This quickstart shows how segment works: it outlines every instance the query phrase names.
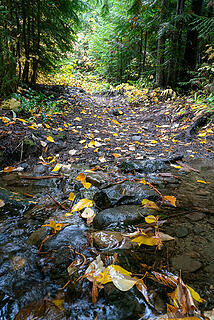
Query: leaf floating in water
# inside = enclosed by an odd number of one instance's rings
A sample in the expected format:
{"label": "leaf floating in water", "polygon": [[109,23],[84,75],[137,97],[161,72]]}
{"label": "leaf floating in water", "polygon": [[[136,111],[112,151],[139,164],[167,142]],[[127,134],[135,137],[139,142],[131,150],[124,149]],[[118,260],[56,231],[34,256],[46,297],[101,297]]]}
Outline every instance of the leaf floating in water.
{"label": "leaf floating in water", "polygon": [[143,244],[145,245],[152,246],[157,246],[161,244],[161,242],[160,238],[153,235],[151,236],[144,234],[141,235],[131,240],[131,242],[136,242],[139,246]]}
{"label": "leaf floating in water", "polygon": [[14,256],[11,262],[11,266],[12,266],[14,270],[19,270],[17,269],[23,268],[26,262],[26,261],[23,257],[19,256],[15,256],[15,258]]}
{"label": "leaf floating in water", "polygon": [[127,291],[131,289],[136,283],[138,279],[133,278],[131,277],[131,273],[124,269],[118,265],[110,265],[110,266],[106,268],[109,270],[109,274],[111,279],[113,283],[119,290],[123,291]]}

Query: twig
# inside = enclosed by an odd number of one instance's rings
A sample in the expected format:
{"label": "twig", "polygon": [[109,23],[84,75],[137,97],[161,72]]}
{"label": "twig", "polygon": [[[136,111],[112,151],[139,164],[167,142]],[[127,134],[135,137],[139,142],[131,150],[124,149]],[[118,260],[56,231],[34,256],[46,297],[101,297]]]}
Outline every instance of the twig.
{"label": "twig", "polygon": [[21,177],[21,179],[36,180],[47,179],[58,178],[62,179],[65,177],[62,175],[58,175],[42,176],[36,176],[22,175],[18,175],[20,179]]}
{"label": "twig", "polygon": [[63,209],[67,211],[68,211],[67,208],[66,208],[60,203],[55,199],[48,193],[48,194],[53,201]]}

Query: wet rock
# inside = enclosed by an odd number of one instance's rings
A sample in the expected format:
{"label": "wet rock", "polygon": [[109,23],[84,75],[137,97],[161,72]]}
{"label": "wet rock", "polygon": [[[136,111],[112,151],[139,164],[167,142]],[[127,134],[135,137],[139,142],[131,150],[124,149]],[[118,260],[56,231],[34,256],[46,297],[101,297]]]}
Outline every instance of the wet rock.
{"label": "wet rock", "polygon": [[204,219],[205,215],[204,214],[199,212],[197,212],[193,213],[195,212],[192,213],[187,215],[186,217],[192,221],[194,222],[199,221],[203,219]]}
{"label": "wet rock", "polygon": [[54,254],[54,264],[52,269],[51,270],[51,279],[54,280],[58,279],[61,283],[62,282],[67,280],[63,280],[68,278],[68,274],[67,269],[68,267],[74,260],[72,251],[70,250],[68,246],[64,246],[57,249]]}
{"label": "wet rock", "polygon": [[27,244],[33,245],[39,247],[42,241],[49,232],[47,229],[43,228],[40,228],[38,229],[30,235],[26,242],[27,242]]}
{"label": "wet rock", "polygon": [[214,217],[210,217],[212,218],[209,218],[208,222],[213,225],[214,225]]}
{"label": "wet rock", "polygon": [[122,172],[126,173],[135,171],[143,173],[152,173],[157,171],[166,169],[167,167],[164,161],[162,160],[144,160],[132,161],[128,160],[126,161],[125,161],[120,165]]}
{"label": "wet rock", "polygon": [[104,191],[99,191],[94,194],[93,200],[98,208],[103,209],[101,210],[106,209],[111,207],[111,202],[107,195]]}
{"label": "wet rock", "polygon": [[101,171],[98,171],[94,173],[87,173],[86,178],[87,176],[87,182],[89,182],[93,185],[97,187],[99,187],[103,184],[104,184],[109,181],[110,181],[110,177],[109,174],[105,173]]}
{"label": "wet rock", "polygon": [[189,231],[187,227],[181,225],[177,227],[176,230],[176,235],[178,238],[182,238],[187,236],[189,233]]}
{"label": "wet rock", "polygon": [[1,209],[0,214],[4,214],[5,213],[9,214],[16,215],[22,214],[34,206],[34,205],[23,197],[7,190],[3,188],[0,188],[0,199],[2,199],[3,200],[5,204]]}
{"label": "wet rock", "polygon": [[153,214],[154,210],[143,208],[139,206],[135,205],[124,205],[113,208],[106,209],[102,211],[101,211],[96,215],[94,220],[94,224],[96,227],[101,229],[105,227],[113,226],[117,225],[133,223],[135,222],[142,221],[143,217],[149,214]]}
{"label": "wet rock", "polygon": [[107,208],[111,206],[116,206],[126,204],[141,204],[142,199],[148,199],[152,201],[154,201],[158,200],[158,198],[157,194],[146,186],[142,184],[139,184],[128,181],[125,182],[102,190],[96,193],[93,200],[95,201],[96,205],[100,208]]}
{"label": "wet rock", "polygon": [[171,260],[173,269],[177,271],[181,270],[183,272],[194,272],[200,269],[202,266],[201,262],[198,260],[194,259],[191,257],[187,255],[181,255],[179,256],[173,257]]}
{"label": "wet rock", "polygon": [[42,300],[44,301],[40,301],[34,302],[21,309],[17,315],[15,316],[15,320],[31,319],[44,320],[54,320],[58,319],[62,320],[66,320],[66,318],[63,310],[61,310],[54,304],[51,301],[47,300]]}
{"label": "wet rock", "polygon": [[35,175],[39,175],[38,176],[43,174],[47,172],[47,167],[43,165],[36,165],[33,170]]}
{"label": "wet rock", "polygon": [[141,136],[139,135],[134,135],[133,137],[132,135],[132,140],[135,141],[140,141],[141,140]]}
{"label": "wet rock", "polygon": [[118,249],[128,249],[132,248],[137,244],[133,242],[131,242],[131,239],[122,235],[121,232],[111,231],[98,231],[92,233],[93,236],[93,240],[96,247],[102,249],[113,249],[111,248]]}
{"label": "wet rock", "polygon": [[212,262],[208,264],[204,269],[204,271],[208,273],[212,273],[213,275],[214,266],[214,262]]}
{"label": "wet rock", "polygon": [[104,293],[106,301],[114,305],[119,308],[121,313],[119,319],[134,319],[138,319],[137,315],[141,314],[139,313],[144,313],[145,309],[145,305],[144,303],[140,303],[141,299],[138,299],[136,295],[135,294],[135,289],[132,289],[128,291],[123,291],[123,292],[116,288],[112,283],[109,283],[104,286]]}
{"label": "wet rock", "polygon": [[71,225],[66,227],[47,241],[44,244],[44,251],[56,250],[57,249],[63,246],[70,245],[72,249],[80,250],[80,248],[84,247],[87,243],[86,239],[84,235],[84,232],[86,229],[85,225],[81,225],[83,226],[79,228]]}

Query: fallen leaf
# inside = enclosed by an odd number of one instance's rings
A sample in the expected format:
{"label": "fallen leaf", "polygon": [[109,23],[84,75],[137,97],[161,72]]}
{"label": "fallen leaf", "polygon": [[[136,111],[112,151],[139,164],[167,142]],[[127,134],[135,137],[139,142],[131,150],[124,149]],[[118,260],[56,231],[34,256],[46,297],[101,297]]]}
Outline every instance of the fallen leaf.
{"label": "fallen leaf", "polygon": [[210,182],[207,182],[203,180],[197,180],[197,182],[205,184],[210,184]]}
{"label": "fallen leaf", "polygon": [[145,222],[150,224],[151,223],[157,223],[157,222],[159,218],[159,216],[156,216],[156,217],[152,215],[148,215],[150,216],[145,217]]}
{"label": "fallen leaf", "polygon": [[113,153],[114,158],[122,157],[121,156],[121,154],[115,153]]}
{"label": "fallen leaf", "polygon": [[74,193],[72,192],[71,191],[68,199],[68,200],[73,201],[74,201],[75,197],[76,197]]}
{"label": "fallen leaf", "polygon": [[49,135],[46,139],[50,142],[55,142],[53,138],[50,136]]}
{"label": "fallen leaf", "polygon": [[76,180],[81,181],[83,185],[86,189],[89,189],[91,185],[91,183],[87,182],[86,181],[86,175],[84,173],[80,173],[76,178]]}
{"label": "fallen leaf", "polygon": [[47,224],[42,225],[42,227],[47,227],[45,226],[52,228],[54,233],[56,233],[60,231],[66,224],[57,222],[51,219],[49,223]]}
{"label": "fallen leaf", "polygon": [[72,156],[76,154],[78,150],[72,149],[71,150],[70,149],[68,153],[70,153],[68,154]]}
{"label": "fallen leaf", "polygon": [[[72,208],[71,214],[72,213],[76,211],[78,212],[87,207],[92,207],[93,205],[93,204],[92,200],[86,199],[88,198],[84,198],[80,200],[79,200],[77,204],[73,206],[75,207]],[[66,215],[68,215],[67,213]]]}
{"label": "fallen leaf", "polygon": [[146,301],[149,303],[149,298],[147,288],[143,280],[142,279],[138,279],[140,280],[137,280],[136,284],[136,288],[142,293]]}
{"label": "fallen leaf", "polygon": [[168,202],[175,207],[176,207],[176,203],[175,205],[176,201],[176,197],[172,196],[164,196],[163,199],[164,201]]}
{"label": "fallen leaf", "polygon": [[100,156],[102,157],[99,157],[99,161],[102,163],[106,162],[106,160],[104,156]]}
{"label": "fallen leaf", "polygon": [[161,242],[160,238],[153,235],[152,236],[144,234],[141,234],[141,235],[131,240],[131,242],[135,242],[140,246],[142,244],[150,246],[158,246],[162,243]]}
{"label": "fallen leaf", "polygon": [[14,256],[11,262],[11,266],[12,266],[14,270],[19,270],[17,269],[23,268],[26,262],[26,261],[23,257],[19,256],[15,256],[15,258]]}
{"label": "fallen leaf", "polygon": [[1,198],[0,200],[0,208],[4,206],[5,204],[5,203]]}
{"label": "fallen leaf", "polygon": [[142,203],[142,206],[150,209],[154,209],[159,210],[159,208],[156,203],[147,199],[143,199],[141,205]]}
{"label": "fallen leaf", "polygon": [[4,173],[9,173],[16,170],[16,168],[14,167],[8,167],[10,166],[6,167],[3,169]]}
{"label": "fallen leaf", "polygon": [[107,267],[107,268],[109,272],[109,275],[113,283],[119,290],[123,291],[127,291],[131,289],[136,283],[138,279],[133,278],[131,277],[131,273],[124,269],[118,265],[111,265]]}
{"label": "fallen leaf", "polygon": [[57,172],[62,168],[63,164],[58,163],[58,165],[57,163],[52,171],[53,172]]}

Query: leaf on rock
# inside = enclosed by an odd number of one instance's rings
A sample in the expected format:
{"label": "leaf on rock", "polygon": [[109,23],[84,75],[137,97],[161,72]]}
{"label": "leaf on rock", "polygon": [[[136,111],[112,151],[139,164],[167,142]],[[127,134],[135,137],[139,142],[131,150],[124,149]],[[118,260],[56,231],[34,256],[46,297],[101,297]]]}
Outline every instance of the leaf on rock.
{"label": "leaf on rock", "polygon": [[164,196],[163,199],[164,201],[168,202],[175,207],[176,207],[176,197],[172,196]]}
{"label": "leaf on rock", "polygon": [[84,198],[80,200],[79,200],[77,204],[73,207],[71,213],[75,212],[76,210],[77,212],[87,207],[92,207],[93,205],[93,204],[92,200],[86,199],[88,198]]}
{"label": "leaf on rock", "polygon": [[76,197],[74,193],[72,192],[71,191],[68,199],[68,200],[73,201],[74,201],[75,197]]}
{"label": "leaf on rock", "polygon": [[80,173],[76,178],[76,180],[81,181],[83,185],[86,189],[89,189],[91,185],[91,183],[87,182],[86,181],[86,175],[84,173]]}
{"label": "leaf on rock", "polygon": [[52,228],[54,233],[58,233],[66,224],[57,222],[53,220],[49,220],[51,221],[47,224],[42,225],[42,227],[46,227],[45,226]]}
{"label": "leaf on rock", "polygon": [[[142,206],[150,209],[154,209],[159,210],[159,208],[156,203],[147,199],[143,199],[142,202]],[[150,223],[152,223],[151,221]]]}
{"label": "leaf on rock", "polygon": [[87,224],[91,224],[92,223],[95,216],[95,214],[94,210],[93,210],[90,208],[85,208],[81,215],[81,217],[87,219]]}
{"label": "leaf on rock", "polygon": [[187,285],[186,286],[189,290],[193,299],[201,303],[207,301],[203,299],[202,299],[198,293],[193,289]]}
{"label": "leaf on rock", "polygon": [[63,164],[58,163],[58,165],[57,163],[52,171],[53,172],[57,172],[62,168]]}
{"label": "leaf on rock", "polygon": [[153,235],[154,236],[145,235],[147,234],[143,234],[131,240],[131,242],[135,242],[140,246],[142,244],[150,246],[154,246],[162,244],[161,243],[161,242],[160,238]]}

